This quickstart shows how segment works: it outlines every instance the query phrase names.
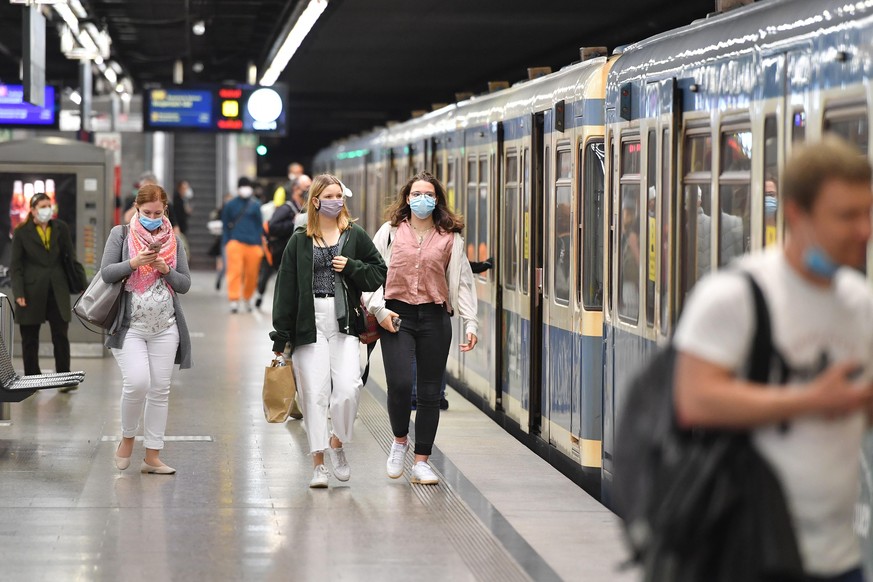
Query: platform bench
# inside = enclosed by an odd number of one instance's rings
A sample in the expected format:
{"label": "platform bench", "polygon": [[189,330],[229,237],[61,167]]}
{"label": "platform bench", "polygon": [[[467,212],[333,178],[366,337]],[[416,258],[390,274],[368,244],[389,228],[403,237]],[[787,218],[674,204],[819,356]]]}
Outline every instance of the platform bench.
{"label": "platform bench", "polygon": [[0,402],[20,402],[33,394],[38,390],[76,386],[84,380],[86,372],[82,371],[20,376],[15,372],[10,354],[0,333]]}

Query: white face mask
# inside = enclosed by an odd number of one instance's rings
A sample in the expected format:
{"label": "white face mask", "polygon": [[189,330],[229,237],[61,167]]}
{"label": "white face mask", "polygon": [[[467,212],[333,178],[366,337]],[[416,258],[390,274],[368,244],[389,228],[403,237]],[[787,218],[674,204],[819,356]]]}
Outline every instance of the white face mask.
{"label": "white face mask", "polygon": [[184,195],[184,198],[187,199],[191,199],[194,197],[194,193],[193,188],[191,188],[189,187],[187,191]]}
{"label": "white face mask", "polygon": [[46,223],[52,218],[53,210],[51,207],[45,207],[37,209],[37,218],[40,223]]}
{"label": "white face mask", "polygon": [[239,187],[238,192],[239,196],[243,198],[249,198],[251,197],[253,193],[253,189],[249,186],[243,186]]}

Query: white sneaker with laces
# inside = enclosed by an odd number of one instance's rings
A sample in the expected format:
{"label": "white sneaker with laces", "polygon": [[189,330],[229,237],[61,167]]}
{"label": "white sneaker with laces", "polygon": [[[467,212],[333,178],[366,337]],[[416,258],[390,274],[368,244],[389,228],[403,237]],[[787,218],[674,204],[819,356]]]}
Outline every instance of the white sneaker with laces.
{"label": "white sneaker with laces", "polygon": [[400,443],[393,441],[386,466],[388,476],[393,479],[397,479],[403,475],[405,457],[409,447],[408,441],[405,443]]}
{"label": "white sneaker with laces", "polygon": [[348,464],[343,447],[335,448],[328,446],[327,451],[331,461],[334,476],[340,481],[344,482],[350,480],[350,467]]}
{"label": "white sneaker with laces", "polygon": [[430,485],[435,485],[439,483],[439,478],[427,462],[418,462],[414,464],[412,471],[411,483]]}
{"label": "white sneaker with laces", "polygon": [[312,478],[309,485],[310,488],[327,488],[329,481],[329,473],[322,463],[316,467],[315,467]]}
{"label": "white sneaker with laces", "polygon": [[239,309],[239,305],[237,301],[231,301],[230,304],[230,312],[233,313],[237,313]]}

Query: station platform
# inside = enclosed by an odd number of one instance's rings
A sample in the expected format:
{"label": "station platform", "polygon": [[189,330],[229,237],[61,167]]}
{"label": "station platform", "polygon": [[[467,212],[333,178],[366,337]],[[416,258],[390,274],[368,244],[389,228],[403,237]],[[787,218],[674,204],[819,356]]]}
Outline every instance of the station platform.
{"label": "station platform", "polygon": [[[143,475],[137,470],[143,444],[138,441],[130,469],[117,471],[112,458],[120,432],[120,374],[114,359],[73,359],[73,368],[87,371],[86,381],[74,394],[44,391],[12,407],[12,426],[0,426],[0,579],[18,581],[101,580],[150,581],[189,580],[335,580],[623,581],[636,579],[632,571],[618,569],[626,557],[615,516],[449,388],[450,409],[442,413],[432,464],[443,480],[436,486],[410,485],[408,475],[393,481],[384,472],[391,435],[385,407],[384,376],[378,348],[374,351],[370,379],[363,391],[354,441],[345,445],[353,477],[345,484],[332,477],[329,489],[308,489],[312,469],[302,420],[270,425],[264,421],[261,399],[263,371],[270,358],[270,311],[228,314],[225,292],[215,292],[213,273],[195,273],[191,291],[181,299],[192,335],[194,367],[175,375],[163,461],[179,471],[175,476]],[[43,372],[51,368],[51,358],[43,358]]]}

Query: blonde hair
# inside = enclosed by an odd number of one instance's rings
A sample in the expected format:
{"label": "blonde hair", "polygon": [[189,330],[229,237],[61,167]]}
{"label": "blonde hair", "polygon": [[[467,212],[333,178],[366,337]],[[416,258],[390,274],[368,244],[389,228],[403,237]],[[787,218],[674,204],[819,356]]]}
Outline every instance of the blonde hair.
{"label": "blonde hair", "polygon": [[[322,236],[317,208],[313,205],[313,201],[320,198],[325,189],[331,185],[337,185],[343,188],[341,181],[335,175],[325,173],[319,175],[314,178],[309,189],[308,199],[306,203],[307,207],[307,218],[306,235],[313,238]],[[340,232],[344,231],[348,229],[354,221],[349,213],[344,199],[344,203],[339,214],[336,219]]]}

